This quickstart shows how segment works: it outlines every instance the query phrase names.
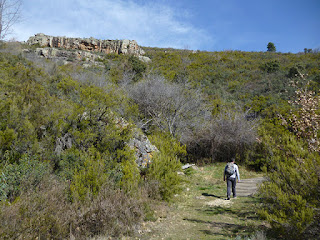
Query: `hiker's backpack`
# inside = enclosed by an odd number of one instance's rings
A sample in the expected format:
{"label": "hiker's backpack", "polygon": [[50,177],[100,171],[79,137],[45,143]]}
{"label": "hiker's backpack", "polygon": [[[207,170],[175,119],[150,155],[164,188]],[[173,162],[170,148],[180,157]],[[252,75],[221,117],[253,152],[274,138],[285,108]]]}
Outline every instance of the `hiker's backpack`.
{"label": "hiker's backpack", "polygon": [[234,174],[235,172],[235,167],[233,162],[229,162],[228,164],[227,162],[227,166],[225,171],[227,176],[230,176]]}

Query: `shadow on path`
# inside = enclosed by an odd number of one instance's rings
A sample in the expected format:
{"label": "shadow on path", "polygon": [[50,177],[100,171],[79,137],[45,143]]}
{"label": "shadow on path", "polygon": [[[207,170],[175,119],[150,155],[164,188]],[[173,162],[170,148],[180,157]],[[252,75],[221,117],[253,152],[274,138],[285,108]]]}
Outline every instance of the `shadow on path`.
{"label": "shadow on path", "polygon": [[217,228],[226,230],[226,232],[230,231],[235,233],[243,230],[247,228],[246,227],[241,225],[229,223],[219,222],[208,221],[204,221],[199,219],[186,218],[182,220],[185,220],[193,223],[208,224],[210,225],[210,229],[202,230],[198,230],[201,232],[207,235],[225,235],[219,231],[217,232],[213,229]]}
{"label": "shadow on path", "polygon": [[203,193],[202,194],[203,196],[212,197],[219,198],[220,199],[224,199],[224,197],[218,196],[213,194]]}

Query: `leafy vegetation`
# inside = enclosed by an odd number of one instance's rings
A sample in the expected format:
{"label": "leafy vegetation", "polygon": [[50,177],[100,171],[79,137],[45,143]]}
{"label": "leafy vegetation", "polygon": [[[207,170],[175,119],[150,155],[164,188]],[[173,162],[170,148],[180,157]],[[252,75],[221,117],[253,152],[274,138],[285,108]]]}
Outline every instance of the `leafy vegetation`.
{"label": "leafy vegetation", "polygon": [[320,163],[318,139],[319,127],[319,118],[318,111],[319,97],[312,91],[308,90],[308,83],[296,91],[297,97],[294,101],[290,101],[294,107],[298,105],[301,107],[293,110],[298,113],[292,113],[287,123],[283,118],[283,125],[292,128],[292,132],[282,130],[282,134],[277,136],[272,136],[273,154],[270,159],[270,164],[268,174],[270,181],[264,184],[260,191],[265,203],[265,208],[260,213],[282,234],[283,238],[292,239],[292,234],[298,239],[313,238],[316,234],[319,224],[319,199],[320,187],[319,183]]}
{"label": "leafy vegetation", "polygon": [[[98,60],[103,67],[94,65],[84,68],[71,60],[66,66],[63,62],[39,59],[33,55],[31,47],[29,53],[22,53],[22,44],[14,43],[1,44],[0,61],[0,191],[1,204],[0,219],[2,226],[0,236],[6,239],[22,236],[28,239],[78,236],[88,237],[101,234],[115,237],[131,234],[136,224],[146,218],[153,219],[149,204],[156,199],[170,201],[181,189],[181,177],[177,173],[181,167],[181,162],[216,163],[236,156],[237,162],[259,171],[263,171],[269,179],[260,190],[262,203],[260,215],[269,221],[280,237],[287,238],[293,231],[297,239],[310,238],[317,233],[319,214],[319,110],[320,62],[319,53],[297,54],[274,52],[243,52],[239,51],[205,52],[169,49],[145,48],[146,54],[152,61],[146,63],[133,56],[119,55],[104,55]],[[152,164],[142,170],[137,167],[133,150],[126,145],[133,136],[134,127],[140,127],[159,151],[152,154]],[[57,218],[51,216],[53,212],[57,213]]]}
{"label": "leafy vegetation", "polygon": [[275,43],[269,42],[267,46],[267,51],[270,52],[275,52],[276,50],[276,48],[274,44]]}

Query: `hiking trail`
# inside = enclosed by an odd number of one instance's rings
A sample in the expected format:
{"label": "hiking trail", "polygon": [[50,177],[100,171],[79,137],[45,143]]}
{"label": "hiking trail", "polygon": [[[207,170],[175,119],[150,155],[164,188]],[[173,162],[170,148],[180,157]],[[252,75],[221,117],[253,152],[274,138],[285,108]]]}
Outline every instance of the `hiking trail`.
{"label": "hiking trail", "polygon": [[260,174],[256,174],[248,171],[243,174],[243,179],[236,185],[237,193],[237,198],[229,200],[225,200],[226,196],[226,184],[223,180],[221,172],[223,172],[224,164],[216,166],[200,168],[195,171],[194,175],[186,176],[187,181],[183,187],[183,191],[175,196],[175,201],[164,208],[160,208],[155,211],[157,218],[155,221],[149,221],[144,223],[139,232],[133,239],[139,239],[143,240],[150,239],[154,240],[163,239],[170,239],[174,240],[185,239],[211,239],[222,240],[235,238],[238,234],[243,235],[250,234],[253,228],[262,229],[266,227],[264,223],[259,219],[255,211],[255,204],[259,201],[255,194],[259,186],[266,179]]}
{"label": "hiking trail", "polygon": [[250,196],[256,193],[260,184],[266,179],[263,177],[259,177],[255,178],[243,179],[236,185],[237,196],[240,197]]}

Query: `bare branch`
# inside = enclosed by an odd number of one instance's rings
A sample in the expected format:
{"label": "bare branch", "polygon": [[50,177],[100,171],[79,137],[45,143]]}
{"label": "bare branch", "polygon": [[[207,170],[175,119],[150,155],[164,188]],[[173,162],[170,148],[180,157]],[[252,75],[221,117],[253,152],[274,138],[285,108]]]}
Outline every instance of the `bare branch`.
{"label": "bare branch", "polygon": [[4,39],[6,36],[10,34],[11,27],[20,20],[21,16],[21,4],[22,4],[21,0],[0,0],[0,40]]}
{"label": "bare branch", "polygon": [[246,148],[251,145],[256,141],[257,135],[257,129],[258,121],[257,119],[251,120],[246,119],[247,114],[239,110],[233,110],[229,109],[222,112],[212,120],[212,122],[203,132],[201,141],[211,143],[211,149],[212,157],[215,158],[218,156],[228,159],[228,158],[235,157],[236,154],[240,154],[245,151]]}
{"label": "bare branch", "polygon": [[168,83],[162,76],[156,75],[148,75],[145,80],[137,83],[129,88],[128,89],[129,94],[139,106],[140,110],[148,117],[153,120],[151,122],[162,130],[170,132],[174,136],[179,137],[181,141],[185,141],[192,130],[203,120],[200,119],[204,118],[205,112],[207,112],[206,105],[203,100],[202,94],[200,90],[189,89],[187,86],[183,86],[175,83]]}

